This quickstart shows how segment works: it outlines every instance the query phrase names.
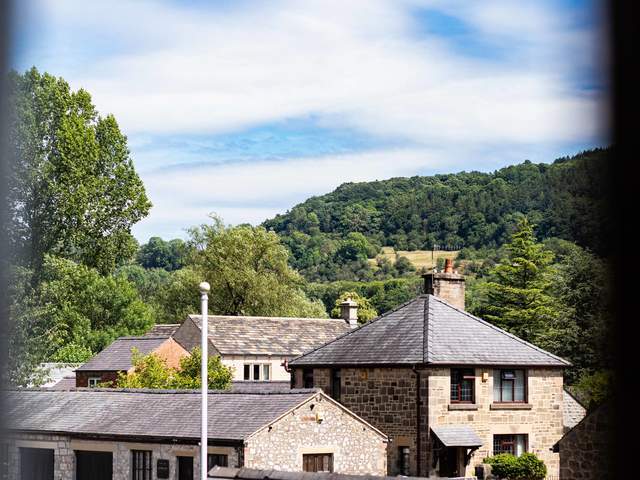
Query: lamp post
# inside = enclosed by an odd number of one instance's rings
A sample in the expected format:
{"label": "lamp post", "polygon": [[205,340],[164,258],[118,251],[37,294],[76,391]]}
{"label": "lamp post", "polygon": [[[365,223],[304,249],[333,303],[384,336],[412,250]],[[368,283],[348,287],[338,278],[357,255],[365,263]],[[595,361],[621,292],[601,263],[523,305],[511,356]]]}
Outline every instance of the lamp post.
{"label": "lamp post", "polygon": [[201,317],[202,321],[201,325],[201,445],[200,466],[201,480],[207,480],[208,448],[208,436],[207,432],[208,418],[208,322],[208,293],[210,290],[210,285],[206,282],[202,282],[199,286],[201,297]]}

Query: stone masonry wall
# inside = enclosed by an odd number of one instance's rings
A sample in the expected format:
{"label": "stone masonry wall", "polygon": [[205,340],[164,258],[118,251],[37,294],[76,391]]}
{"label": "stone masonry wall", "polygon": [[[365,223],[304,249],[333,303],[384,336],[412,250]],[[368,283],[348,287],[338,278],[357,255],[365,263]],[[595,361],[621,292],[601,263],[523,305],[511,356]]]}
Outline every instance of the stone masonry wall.
{"label": "stone masonry wall", "polygon": [[[561,369],[527,369],[527,381],[528,403],[499,408],[493,402],[493,368],[476,368],[475,399],[475,407],[450,405],[450,368],[433,368],[425,369],[425,373],[428,377],[428,426],[463,424],[472,426],[484,444],[474,453],[466,472],[467,476],[473,474],[473,467],[482,463],[483,458],[493,454],[493,434],[528,434],[528,451],[534,453],[545,462],[549,476],[557,476],[559,471],[559,456],[550,450],[563,434],[563,378]],[[488,372],[487,382],[482,381],[482,372]],[[451,410],[455,408],[474,408],[469,410]]]}
{"label": "stone masonry wall", "polygon": [[[75,450],[113,452],[113,479],[118,480],[128,480],[131,475],[131,450],[152,450],[152,478],[156,478],[157,459],[167,459],[170,463],[170,479],[177,480],[178,476],[177,465],[177,456],[194,456],[194,478],[199,478],[199,466],[200,460],[199,449],[198,445],[172,444],[157,444],[126,442],[75,440],[71,439],[67,436],[55,435],[21,434],[8,438],[9,450],[9,478],[15,479],[20,478],[20,447],[41,448],[49,448],[54,450],[54,480],[75,480]],[[208,453],[228,454],[228,464],[232,467],[241,466],[239,462],[239,447],[209,446]]]}
{"label": "stone masonry wall", "polygon": [[246,441],[245,454],[245,466],[249,468],[282,470],[287,471],[303,471],[303,454],[322,453],[333,453],[334,473],[355,474],[386,475],[386,440],[377,432],[360,421],[325,397],[319,395],[305,403],[273,424],[252,436]]}
{"label": "stone masonry wall", "polygon": [[560,480],[604,480],[613,478],[613,470],[611,445],[612,423],[610,405],[605,403],[589,415],[571,431],[565,435],[559,443],[560,467]]}
{"label": "stone masonry wall", "polygon": [[[386,434],[391,440],[387,450],[387,472],[391,475],[399,474],[398,461],[399,447],[410,447],[410,475],[417,475],[416,446],[416,375],[408,368],[343,368],[341,372],[341,404]],[[314,387],[323,389],[327,395],[331,393],[330,382],[331,370],[316,368],[314,372]],[[293,372],[297,388],[302,386],[301,368]]]}

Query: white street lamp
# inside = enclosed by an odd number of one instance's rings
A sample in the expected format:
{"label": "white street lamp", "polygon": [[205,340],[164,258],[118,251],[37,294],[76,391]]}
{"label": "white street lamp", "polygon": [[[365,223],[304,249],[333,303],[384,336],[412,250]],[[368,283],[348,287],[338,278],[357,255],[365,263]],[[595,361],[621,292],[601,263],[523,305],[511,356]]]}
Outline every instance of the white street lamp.
{"label": "white street lamp", "polygon": [[202,282],[199,286],[201,297],[201,317],[202,321],[201,326],[201,413],[201,445],[200,466],[201,480],[207,480],[208,473],[207,469],[208,463],[208,436],[207,432],[208,418],[208,325],[208,293],[210,290],[210,285],[206,282]]}

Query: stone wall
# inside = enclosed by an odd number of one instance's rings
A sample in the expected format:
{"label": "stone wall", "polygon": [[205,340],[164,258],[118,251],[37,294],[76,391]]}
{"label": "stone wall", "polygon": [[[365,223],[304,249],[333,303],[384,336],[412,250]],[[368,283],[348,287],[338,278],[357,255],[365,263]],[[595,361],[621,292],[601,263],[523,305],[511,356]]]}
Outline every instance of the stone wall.
{"label": "stone wall", "polygon": [[246,442],[245,453],[245,466],[249,468],[291,471],[302,471],[303,455],[314,453],[333,453],[334,473],[355,474],[386,475],[386,439],[380,434],[326,397],[319,395],[301,405],[281,419],[250,437]]}
{"label": "stone wall", "polygon": [[[528,434],[528,451],[537,455],[546,464],[549,476],[557,476],[559,469],[559,459],[557,454],[551,451],[552,446],[561,438],[563,431],[563,378],[561,369],[527,369],[527,404],[497,405],[493,403],[493,368],[476,368],[475,397],[475,405],[451,405],[450,400],[450,368],[429,368],[424,370],[428,378],[428,427],[443,425],[470,425],[483,442],[482,446],[474,453],[466,472],[467,476],[473,474],[473,467],[482,463],[483,458],[493,454],[493,434]],[[488,378],[483,383],[482,376],[483,372],[488,372]]]}
{"label": "stone wall", "polygon": [[[417,475],[416,444],[416,375],[410,368],[343,368],[341,372],[341,394],[340,403],[386,434],[391,440],[387,450],[387,472],[391,475],[399,474],[398,461],[399,447],[410,447],[410,475]],[[326,393],[331,394],[331,369],[313,368],[314,387],[323,389]],[[302,369],[295,369],[294,374],[295,387],[302,387]]]}
{"label": "stone wall", "polygon": [[[346,407],[389,436],[391,440],[387,452],[388,475],[399,475],[399,447],[410,447],[410,476],[425,476],[432,464],[430,454],[431,449],[430,426],[453,424],[471,425],[483,441],[483,445],[475,453],[466,472],[469,476],[474,473],[473,467],[481,463],[483,458],[492,454],[494,434],[527,434],[529,439],[529,451],[539,456],[546,464],[550,475],[558,475],[558,455],[551,452],[550,448],[562,436],[563,422],[563,382],[561,369],[528,369],[528,403],[524,405],[498,406],[493,403],[493,368],[476,368],[476,406],[450,406],[450,368],[427,368],[419,370],[420,422],[418,426],[417,375],[411,368],[341,368],[341,403]],[[331,394],[331,368],[314,368],[314,387],[318,387]],[[293,372],[295,387],[302,387],[302,375],[300,367]],[[482,372],[488,372],[487,382],[482,381]],[[421,433],[418,441],[418,427]],[[419,449],[420,458],[416,453]]]}
{"label": "stone wall", "polygon": [[[169,459],[170,471],[170,479],[178,479],[177,462],[177,456],[194,456],[194,478],[199,478],[199,469],[200,457],[198,445],[145,443],[79,440],[71,439],[67,436],[55,435],[21,434],[7,439],[9,447],[9,478],[20,478],[20,447],[54,449],[54,480],[75,480],[75,451],[86,451],[113,452],[113,478],[126,480],[131,477],[131,450],[152,450],[152,477],[156,478],[157,459]],[[228,464],[232,467],[241,467],[239,456],[241,447],[225,446],[210,446],[207,453],[228,454]]]}
{"label": "stone wall", "polygon": [[560,480],[605,480],[613,477],[612,453],[611,449],[612,441],[612,414],[610,404],[604,404],[587,416],[574,428],[559,441],[560,471]]}

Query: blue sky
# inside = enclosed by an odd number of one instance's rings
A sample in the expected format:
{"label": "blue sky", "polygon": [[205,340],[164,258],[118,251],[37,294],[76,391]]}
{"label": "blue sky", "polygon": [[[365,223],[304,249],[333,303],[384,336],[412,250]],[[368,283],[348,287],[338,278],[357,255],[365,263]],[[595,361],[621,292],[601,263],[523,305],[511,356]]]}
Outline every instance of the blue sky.
{"label": "blue sky", "polygon": [[228,223],[259,223],[313,195],[325,194],[344,182],[473,170],[488,171],[525,160],[547,161],[607,143],[607,63],[603,6],[595,1],[559,0],[356,0],[254,1],[138,1],[22,0],[15,10],[13,64],[19,71],[33,66],[65,78],[73,88],[87,88],[101,114],[113,113],[128,137],[133,160],[154,205],[149,217],[134,227],[134,234],[142,243],[151,236],[184,237],[186,227],[206,222],[208,213],[216,212]]}

